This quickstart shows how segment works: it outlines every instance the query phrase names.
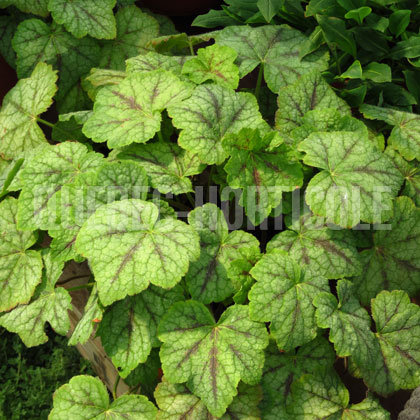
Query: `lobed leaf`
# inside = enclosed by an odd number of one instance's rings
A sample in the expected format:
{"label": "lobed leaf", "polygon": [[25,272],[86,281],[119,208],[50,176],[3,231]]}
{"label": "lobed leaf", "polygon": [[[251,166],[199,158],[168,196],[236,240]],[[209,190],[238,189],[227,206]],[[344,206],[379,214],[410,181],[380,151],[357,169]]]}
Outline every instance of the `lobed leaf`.
{"label": "lobed leaf", "polygon": [[157,221],[159,214],[157,206],[149,202],[136,199],[128,199],[102,206],[83,225],[76,239],[76,250],[88,259],[98,285],[98,291],[101,302],[106,306],[129,295],[135,295],[146,289],[150,283],[165,288],[173,288],[187,272],[190,261],[197,259],[199,255],[199,247],[198,236],[192,228],[184,223],[170,218]]}
{"label": "lobed leaf", "polygon": [[0,112],[0,133],[2,133],[2,138],[0,144],[0,155],[7,159],[11,159],[26,155],[29,151],[46,142],[45,136],[37,122],[37,117],[48,109],[52,103],[52,99],[56,92],[57,88],[56,84],[57,78],[56,72],[52,70],[51,66],[43,63],[39,63],[34,70],[29,78],[19,80],[15,87],[10,90],[4,98]]}
{"label": "lobed leaf", "polygon": [[264,325],[254,322],[249,319],[247,306],[236,305],[228,308],[216,323],[209,311],[203,304],[195,301],[175,303],[159,325],[158,336],[163,343],[160,354],[164,375],[170,383],[186,383],[193,394],[200,398],[212,415],[221,418],[237,393],[237,387],[240,380],[251,385],[259,382],[264,361],[263,349],[268,345],[268,336]]}

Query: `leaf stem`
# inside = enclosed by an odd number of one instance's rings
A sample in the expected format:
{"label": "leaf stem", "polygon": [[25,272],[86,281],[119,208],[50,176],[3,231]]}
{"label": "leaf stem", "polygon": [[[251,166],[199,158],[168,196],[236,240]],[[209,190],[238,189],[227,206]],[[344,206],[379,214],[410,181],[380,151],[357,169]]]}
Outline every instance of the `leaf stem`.
{"label": "leaf stem", "polygon": [[92,288],[95,284],[95,282],[91,282],[93,283],[89,283],[82,285],[71,288],[65,289],[69,292],[71,292],[81,290],[87,288]]}
{"label": "leaf stem", "polygon": [[66,136],[68,136],[68,140],[70,140],[73,138],[72,134],[62,129],[55,124],[49,122],[45,120],[38,117],[37,116],[36,121],[60,132]]}
{"label": "leaf stem", "polygon": [[186,194],[187,198],[191,205],[194,210],[195,207],[195,200],[192,196],[190,192],[187,192]]}
{"label": "leaf stem", "polygon": [[262,63],[260,64],[258,76],[257,83],[255,90],[255,95],[257,99],[258,101],[261,88],[263,75],[264,73],[264,64]]}
{"label": "leaf stem", "polygon": [[164,141],[163,136],[161,131],[157,131],[159,132],[157,133],[159,141],[163,142]]}
{"label": "leaf stem", "polygon": [[61,285],[70,282],[70,281],[82,278],[87,278],[91,276],[91,274],[87,274],[83,275],[76,275],[68,278],[60,282],[55,283],[58,285]]}
{"label": "leaf stem", "polygon": [[120,378],[119,374],[114,384],[113,390],[112,392],[114,402],[117,398],[117,395],[116,394],[117,390],[121,377]]}
{"label": "leaf stem", "polygon": [[189,47],[191,55],[194,56],[195,54],[195,52],[192,44],[190,40],[191,39],[188,39]]}

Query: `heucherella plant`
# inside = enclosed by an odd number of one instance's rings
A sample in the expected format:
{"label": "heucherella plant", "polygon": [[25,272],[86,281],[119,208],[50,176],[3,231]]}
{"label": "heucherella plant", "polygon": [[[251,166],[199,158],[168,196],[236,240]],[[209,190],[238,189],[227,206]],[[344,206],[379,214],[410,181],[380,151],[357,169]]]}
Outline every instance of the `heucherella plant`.
{"label": "heucherella plant", "polygon": [[[328,53],[321,48],[308,55],[305,33],[286,25],[236,26],[194,37],[178,33],[168,19],[140,9],[132,1],[0,0],[10,19],[0,25],[5,34],[0,43],[0,51],[16,69],[20,80],[3,99],[0,116],[0,326],[18,334],[28,347],[46,342],[48,325],[58,334],[69,335],[69,345],[83,344],[96,335],[130,392],[116,396],[117,380],[111,401],[105,385],[97,378],[79,375],[55,391],[50,420],[127,419],[137,420],[172,419],[312,420],[392,419],[382,404],[392,393],[420,386],[420,311],[416,298],[420,290],[420,239],[419,116],[413,112],[369,103],[352,109],[328,82]],[[70,330],[73,291],[86,288],[90,294],[79,323]],[[273,17],[281,10],[270,10],[272,2],[258,2],[262,14]],[[360,390],[356,394],[348,379],[350,374]],[[67,274],[70,263],[77,275]],[[363,10],[353,18],[363,20]]]}

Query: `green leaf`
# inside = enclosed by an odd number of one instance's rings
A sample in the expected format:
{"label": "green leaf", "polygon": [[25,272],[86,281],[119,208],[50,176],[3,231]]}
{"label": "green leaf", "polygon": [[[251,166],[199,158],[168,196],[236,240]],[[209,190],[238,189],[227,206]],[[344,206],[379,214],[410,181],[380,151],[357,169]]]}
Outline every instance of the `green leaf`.
{"label": "green leaf", "polygon": [[395,166],[401,173],[405,180],[404,188],[401,194],[408,197],[412,199],[416,206],[420,207],[420,173],[419,175],[420,168],[417,161],[407,162],[396,150],[389,148],[386,149],[386,154],[390,156]]}
{"label": "green leaf", "polygon": [[389,65],[381,63],[372,62],[363,68],[363,74],[362,78],[366,80],[366,79],[371,80],[377,83],[381,83],[392,82],[392,77],[391,68]]}
{"label": "green leaf", "polygon": [[348,405],[350,397],[348,391],[335,372],[330,372],[322,377],[310,375],[304,375],[292,385],[293,398],[288,411],[295,419],[301,418],[302,419],[315,420],[321,418],[332,420],[337,420],[341,419],[341,411]]}
{"label": "green leaf", "polygon": [[176,287],[168,291],[152,286],[141,293],[118,302],[107,308],[97,331],[106,352],[118,370],[120,376],[124,378],[141,363],[146,361],[153,347],[160,347],[157,337],[157,327],[161,319],[175,302],[184,300],[181,288]]}
{"label": "green leaf", "polygon": [[157,411],[156,407],[145,397],[141,395],[123,395],[110,403],[107,389],[103,383],[97,378],[89,376],[81,375],[72,378],[69,383],[62,386],[54,393],[53,402],[53,408],[49,416],[49,420],[67,420],[70,418],[74,420],[86,420],[95,418],[95,420],[106,420],[110,418],[117,420],[155,420]]}
{"label": "green leaf", "polygon": [[383,291],[372,301],[372,315],[376,325],[376,335],[378,339],[383,357],[389,370],[389,374],[398,388],[407,389],[411,389],[417,387],[420,383],[420,310],[419,306],[411,303],[407,294],[402,291],[395,291],[391,292]]}
{"label": "green leaf", "polygon": [[325,81],[319,72],[315,71],[304,75],[296,82],[285,87],[279,91],[278,100],[278,110],[276,114],[276,128],[282,134],[287,135],[295,128],[302,124],[302,120],[307,112],[316,109],[334,108],[345,115],[351,115],[349,107],[342,99],[337,96],[329,85]]}
{"label": "green leaf", "polygon": [[330,279],[334,279],[356,275],[361,273],[362,268],[356,248],[356,243],[352,236],[352,232],[343,230],[332,229],[328,227],[323,219],[307,213],[289,225],[287,230],[276,235],[267,245],[267,251],[270,252],[278,248],[284,251],[300,265],[305,267],[320,276]]}
{"label": "green leaf", "polygon": [[238,304],[245,304],[248,298],[248,294],[255,281],[249,272],[252,268],[261,257],[260,247],[252,247],[241,250],[242,256],[239,258],[232,261],[228,273],[228,275],[234,285],[236,292],[233,298],[234,302]]}
{"label": "green leaf", "polygon": [[0,198],[1,198],[9,193],[9,188],[16,176],[19,172],[25,160],[22,158],[12,161],[7,161],[0,158],[1,173],[0,178]]}
{"label": "green leaf", "polygon": [[70,345],[84,344],[88,341],[92,334],[94,330],[94,324],[101,321],[103,316],[103,310],[101,304],[100,304],[96,286],[92,290],[88,300],[85,306],[83,315],[77,324],[68,343]]}
{"label": "green leaf", "polygon": [[363,266],[362,274],[354,279],[356,292],[363,304],[368,305],[371,299],[382,290],[390,290],[401,289],[413,296],[420,290],[418,279],[420,274],[420,211],[408,197],[398,197],[394,203],[394,216],[382,230],[375,231],[373,237],[374,243],[372,248],[362,251],[360,255]]}
{"label": "green leaf", "polygon": [[377,150],[375,146],[369,141],[367,136],[360,136],[360,133],[342,132],[321,133],[312,134],[298,146],[298,150],[305,152],[304,163],[321,169],[320,173],[316,174],[309,183],[306,192],[306,202],[314,213],[325,217],[334,224],[344,227],[352,227],[357,225],[360,221],[378,223],[388,220],[392,215],[392,200],[397,194],[403,182],[402,176],[387,156]]}
{"label": "green leaf", "polygon": [[11,309],[18,304],[23,304],[28,303],[41,280],[42,266],[42,260],[39,252],[32,250],[27,250],[37,241],[37,236],[31,232],[24,232],[17,230],[16,222],[17,206],[17,199],[10,197],[2,201],[0,205],[0,233],[1,237],[0,252],[0,311],[6,311]]}
{"label": "green leaf", "polygon": [[87,120],[91,114],[91,111],[79,111],[65,114],[61,114],[58,116],[59,120],[54,124],[51,135],[52,139],[58,142],[63,142],[69,140],[73,140],[82,143],[86,143],[88,140],[82,132],[82,126]]}
{"label": "green leaf", "polygon": [[366,118],[381,120],[394,127],[388,140],[391,144],[393,148],[397,149],[405,159],[411,160],[415,158],[420,159],[420,118],[418,114],[399,111],[388,108],[383,108],[371,105],[365,104],[360,107],[360,110]]}
{"label": "green leaf", "polygon": [[321,15],[316,16],[317,21],[323,32],[326,40],[330,44],[337,45],[342,50],[346,52],[355,58],[356,58],[357,49],[355,40],[354,39],[353,33],[346,29],[346,25],[344,20],[334,17],[327,16]]}
{"label": "green leaf", "polygon": [[347,19],[352,19],[356,21],[359,25],[363,24],[364,19],[371,14],[372,10],[370,7],[364,6],[359,8],[348,11],[345,15],[346,20]]}
{"label": "green leaf", "polygon": [[2,107],[0,113],[0,130],[2,137],[0,144],[0,154],[7,159],[12,159],[26,154],[41,144],[46,143],[45,135],[37,124],[37,116],[46,111],[52,103],[52,99],[57,89],[56,84],[57,76],[50,66],[43,63],[39,63],[34,70],[30,78],[19,80],[15,87],[9,91],[4,98]]}
{"label": "green leaf", "polygon": [[366,399],[359,403],[352,405],[344,410],[341,419],[344,420],[362,420],[366,419],[379,420],[391,420],[390,413],[383,408],[380,403],[376,398],[369,394]]}
{"label": "green leaf", "polygon": [[323,377],[333,369],[333,364],[335,360],[335,354],[331,346],[326,339],[319,337],[318,338],[288,353],[280,352],[277,346],[272,343],[266,350],[263,377],[261,382],[264,398],[260,406],[263,414],[262,418],[265,420],[291,420],[296,418],[288,416],[287,409],[291,402],[293,394],[292,384],[305,374],[309,374]]}
{"label": "green leaf", "polygon": [[187,56],[171,56],[160,54],[154,51],[150,51],[146,54],[142,54],[132,58],[126,60],[126,70],[128,74],[139,72],[147,72],[161,69],[170,71],[181,78],[182,68],[185,62],[191,58]]}
{"label": "green leaf", "polygon": [[161,383],[157,387],[155,393],[155,397],[159,410],[156,420],[176,420],[199,419],[214,420],[218,419],[225,420],[234,420],[238,419],[257,420],[261,419],[258,404],[262,397],[261,390],[258,386],[250,386],[240,382],[238,389],[238,394],[233,400],[223,417],[215,417],[209,412],[204,404],[200,399],[190,392],[186,385],[182,384],[171,384],[163,378]]}
{"label": "green leaf", "polygon": [[[55,285],[62,272],[64,264],[53,261],[48,251],[43,254],[43,258],[45,269],[42,283],[38,286],[30,303],[26,305],[19,305],[10,312],[0,315],[0,325],[4,327],[9,331],[17,333],[27,347],[37,346],[48,341],[48,337],[44,332],[45,323],[48,322],[56,333],[63,335],[67,333],[70,327],[70,322],[68,312],[72,307],[70,294],[62,287],[55,288]],[[22,294],[22,288],[18,291]]]}
{"label": "green leaf", "polygon": [[38,19],[28,19],[19,24],[12,41],[13,49],[16,51],[17,57],[16,63],[17,67],[17,74],[19,78],[28,77],[34,68],[40,61],[47,62],[54,65],[57,63],[57,56],[66,53],[72,45],[73,41],[71,35],[66,32],[62,26],[54,23],[49,25]]}
{"label": "green leaf", "polygon": [[121,70],[125,70],[125,60],[147,51],[146,44],[152,39],[158,36],[159,32],[159,25],[156,19],[140,10],[135,5],[122,8],[115,15],[117,30],[117,35],[114,40],[106,42],[102,51],[102,57],[99,67],[108,69]]}
{"label": "green leaf", "polygon": [[104,305],[108,305],[127,296],[139,293],[147,288],[150,282],[158,286],[166,288],[174,287],[187,272],[190,261],[199,258],[199,245],[198,236],[191,227],[182,222],[172,219],[157,220],[159,215],[158,208],[154,204],[140,200],[128,199],[100,207],[87,221],[81,229],[76,241],[76,250],[88,259],[98,285],[98,290],[101,301]]}
{"label": "green leaf", "polygon": [[23,189],[19,198],[18,217],[18,227],[23,230],[50,229],[56,227],[57,209],[48,207],[49,200],[66,184],[73,182],[79,174],[93,170],[103,164],[103,155],[91,152],[81,143],[66,142],[53,146],[47,146],[31,158],[22,170],[20,179],[23,184]]}
{"label": "green leaf", "polygon": [[[334,345],[335,350],[338,356],[343,357],[350,356],[362,352],[365,347],[364,343],[372,340],[373,334],[370,329],[371,321],[370,317],[367,311],[361,307],[359,302],[354,295],[352,282],[345,280],[339,280],[337,284],[337,293],[338,299],[331,293],[322,292],[316,296],[313,303],[316,307],[316,320],[319,327],[330,328],[329,339]],[[366,358],[372,355],[365,355]]]}
{"label": "green leaf", "polygon": [[236,51],[229,47],[216,44],[205,48],[199,49],[196,56],[187,61],[183,66],[182,73],[188,75],[191,81],[197,84],[201,84],[209,80],[213,81],[219,85],[234,89],[238,88],[239,80],[239,69],[234,63],[237,57]]}
{"label": "green leaf", "polygon": [[8,64],[15,69],[16,63],[16,55],[11,43],[13,37],[18,25],[21,20],[20,16],[16,13],[12,13],[8,15],[0,16],[0,53]]}
{"label": "green leaf", "polygon": [[233,261],[242,257],[247,249],[259,247],[259,241],[252,235],[240,230],[229,233],[227,224],[223,213],[216,205],[209,203],[195,209],[188,214],[188,221],[200,235],[200,241],[201,251],[199,259],[192,263],[186,277],[187,286],[192,297],[204,303],[219,302],[232,295],[235,286],[229,277],[230,266]]}
{"label": "green leaf", "polygon": [[93,114],[85,124],[83,130],[84,134],[96,142],[103,142],[108,141],[108,147],[112,148],[125,146],[134,142],[143,143],[149,140],[160,130],[161,122],[161,112],[166,108],[177,103],[191,95],[191,88],[170,72],[160,70],[146,74],[140,73],[131,74],[116,87],[111,86],[102,88],[96,98]]}
{"label": "green leaf", "polygon": [[238,133],[243,127],[250,126],[259,127],[263,122],[255,96],[248,93],[238,93],[221,86],[200,85],[196,88],[190,98],[180,103],[175,104],[168,109],[168,113],[173,119],[173,123],[175,127],[182,130],[178,140],[179,145],[190,152],[198,155],[201,161],[208,164],[221,163],[226,159],[227,155],[222,146],[221,142],[225,135],[231,133]]}
{"label": "green leaf", "polygon": [[48,4],[48,8],[51,13],[54,20],[60,24],[64,24],[65,28],[77,38],[81,38],[87,35],[101,39],[113,39],[116,35],[116,25],[112,9],[115,6],[116,0],[49,0]]}
{"label": "green leaf", "polygon": [[48,15],[48,10],[47,8],[48,0],[3,0],[1,7],[6,7],[12,5],[16,7],[23,12],[41,16],[46,18]]}
{"label": "green leaf", "polygon": [[152,187],[157,189],[162,194],[172,193],[176,195],[194,191],[189,177],[201,173],[206,167],[195,155],[182,149],[176,144],[166,141],[160,141],[155,143],[150,143],[146,145],[133,144],[120,150],[117,155],[118,159],[123,160],[130,160],[134,161],[144,168],[150,179]]}
{"label": "green leaf", "polygon": [[249,294],[250,306],[250,316],[252,320],[263,322],[271,322],[270,329],[272,336],[276,339],[278,347],[286,352],[311,341],[316,337],[318,329],[315,320],[315,308],[312,303],[315,296],[321,292],[329,292],[328,280],[308,270],[303,269],[293,260],[280,251],[273,251],[262,258],[251,271],[251,275],[258,281],[252,288]]}
{"label": "green leaf", "polygon": [[281,0],[258,0],[257,5],[259,10],[263,16],[267,23],[270,23],[273,18],[277,13],[280,9],[282,5],[283,4]]}
{"label": "green leaf", "polygon": [[[258,129],[244,128],[237,134],[229,134],[222,140],[222,146],[231,156],[224,168],[227,174],[227,182],[233,188],[240,188],[242,192],[240,203],[245,209],[246,214],[254,225],[258,225],[280,204],[283,191],[291,191],[302,185],[303,177],[300,163],[293,160],[290,151],[277,132],[270,132],[262,135]],[[273,143],[276,147],[270,147]]]}
{"label": "green leaf", "polygon": [[413,35],[409,39],[398,42],[394,48],[392,48],[389,54],[391,58],[395,60],[399,60],[403,58],[416,58],[420,56],[420,36]]}
{"label": "green leaf", "polygon": [[158,336],[163,343],[160,354],[164,373],[168,381],[172,383],[187,383],[188,388],[203,401],[210,413],[215,416],[222,416],[232,401],[237,392],[237,387],[240,380],[251,385],[258,383],[260,379],[264,362],[264,355],[263,350],[268,344],[268,336],[264,324],[255,323],[249,319],[247,306],[235,305],[228,308],[221,316],[217,324],[205,305],[195,301],[175,303],[159,325]]}
{"label": "green leaf", "polygon": [[285,25],[279,26],[268,25],[255,28],[244,26],[233,26],[225,28],[216,35],[217,44],[232,47],[238,54],[239,74],[241,78],[248,74],[259,65],[264,65],[264,76],[268,86],[275,94],[280,88],[295,81],[302,75],[313,69],[324,70],[327,66],[327,55],[322,51],[312,54],[304,59],[300,58],[300,48],[307,39],[302,33]]}
{"label": "green leaf", "polygon": [[341,78],[357,79],[361,79],[362,77],[362,68],[361,64],[359,60],[355,60],[346,71],[339,76]]}
{"label": "green leaf", "polygon": [[294,147],[297,148],[298,144],[307,138],[311,133],[318,132],[327,132],[346,131],[354,133],[358,132],[360,136],[365,137],[369,134],[366,125],[361,121],[348,115],[344,115],[339,111],[333,108],[318,108],[307,112],[301,120],[299,126],[293,129],[290,133],[290,137],[286,137],[287,141]]}
{"label": "green leaf", "polygon": [[101,50],[99,42],[89,37],[86,37],[80,40],[73,38],[72,43],[67,52],[57,58],[57,66],[59,70],[60,77],[58,87],[58,92],[56,97],[58,112],[63,113],[86,110],[92,108],[91,102],[82,89],[80,77],[87,75],[91,68],[98,65],[101,55]]}
{"label": "green leaf", "polygon": [[101,69],[95,68],[91,68],[89,74],[82,79],[81,84],[83,88],[87,93],[89,97],[92,101],[95,101],[97,94],[102,87],[107,86],[113,86],[117,85],[121,82],[126,78],[126,73],[118,70]]}
{"label": "green leaf", "polygon": [[159,355],[159,348],[153,348],[146,362],[138,365],[130,374],[130,375],[124,378],[124,382],[131,387],[136,387],[140,385],[141,392],[149,398],[153,400],[153,394],[157,386],[160,381],[160,367],[161,365]]}
{"label": "green leaf", "polygon": [[207,28],[215,28],[221,26],[237,25],[237,20],[227,15],[224,10],[216,10],[212,9],[206,14],[200,15],[196,17],[192,23],[192,26],[195,26]]}
{"label": "green leaf", "polygon": [[411,10],[397,10],[390,15],[389,20],[389,31],[397,37],[404,33],[410,22]]}

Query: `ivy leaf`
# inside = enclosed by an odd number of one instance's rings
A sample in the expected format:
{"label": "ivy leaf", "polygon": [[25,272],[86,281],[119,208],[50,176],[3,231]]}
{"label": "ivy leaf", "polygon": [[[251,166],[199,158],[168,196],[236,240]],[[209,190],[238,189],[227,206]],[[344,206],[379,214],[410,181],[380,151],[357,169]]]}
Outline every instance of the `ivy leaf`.
{"label": "ivy leaf", "polygon": [[181,77],[183,65],[191,58],[187,56],[171,56],[160,54],[154,51],[150,51],[146,54],[142,54],[132,58],[126,60],[126,70],[128,74],[139,72],[148,72],[161,69],[169,71],[180,77]]}
{"label": "ivy leaf", "polygon": [[124,148],[117,155],[118,159],[123,160],[129,159],[134,161],[140,165],[146,172],[149,175],[152,187],[157,189],[160,193],[164,194],[171,193],[176,195],[193,191],[192,184],[189,177],[201,173],[206,167],[195,155],[182,149],[176,144],[166,141],[161,141],[144,145],[134,144]]}
{"label": "ivy leaf", "polygon": [[293,129],[302,125],[305,114],[310,110],[333,108],[341,112],[341,115],[351,115],[349,107],[345,102],[335,94],[331,87],[327,84],[318,71],[312,71],[302,76],[298,81],[283,88],[279,91],[278,98],[278,110],[276,114],[276,128],[283,134],[289,134]]}
{"label": "ivy leaf", "polygon": [[153,347],[160,347],[157,337],[157,327],[160,320],[167,312],[173,303],[184,300],[181,288],[176,287],[168,291],[152,286],[141,293],[118,302],[107,308],[97,331],[105,350],[118,370],[120,376],[124,378],[141,363],[146,361]]}
{"label": "ivy leaf", "polygon": [[[329,339],[334,345],[337,355],[341,357],[345,357],[362,352],[365,347],[364,343],[370,341],[374,335],[370,329],[371,320],[369,315],[365,309],[361,307],[359,302],[354,295],[352,282],[345,280],[340,280],[337,284],[337,288],[338,302],[335,296],[330,293],[322,292],[316,296],[313,303],[316,307],[316,318],[319,328],[330,328]],[[364,356],[369,357],[370,355]]]}
{"label": "ivy leaf", "polygon": [[350,231],[343,230],[331,229],[327,226],[322,218],[313,216],[308,212],[292,223],[288,225],[288,229],[276,235],[272,239],[267,245],[267,251],[270,252],[275,249],[279,249],[284,251],[300,265],[323,277],[330,279],[335,279],[361,274],[362,267],[358,255],[355,242]]}
{"label": "ivy leaf", "polygon": [[46,18],[48,15],[48,7],[47,9],[48,0],[35,0],[37,1],[29,0],[3,0],[1,7],[7,7],[11,5],[16,7],[23,12],[41,16]]}
{"label": "ivy leaf", "polygon": [[17,55],[17,74],[19,78],[28,77],[38,62],[43,61],[54,65],[57,61],[57,56],[68,51],[72,44],[72,36],[66,32],[62,26],[55,23],[49,25],[38,19],[28,19],[19,24],[12,41],[13,47]]}
{"label": "ivy leaf", "polygon": [[267,23],[270,23],[274,16],[276,15],[280,8],[281,4],[281,2],[277,0],[258,0],[257,5],[259,10],[262,14]]}
{"label": "ivy leaf", "polygon": [[[244,128],[237,134],[228,134],[222,141],[223,147],[231,156],[224,168],[228,175],[227,182],[233,188],[240,188],[242,192],[240,203],[245,209],[247,215],[254,225],[258,225],[280,204],[283,191],[291,191],[302,185],[303,176],[300,164],[291,158],[290,151],[276,132],[272,132],[262,135],[258,129]],[[271,144],[276,144],[276,147],[271,147]]]}
{"label": "ivy leaf", "polygon": [[94,329],[94,322],[102,321],[103,314],[103,310],[101,304],[100,304],[96,286],[92,290],[88,300],[85,306],[83,315],[77,324],[68,343],[70,345],[84,344],[88,341],[92,334]]}
{"label": "ivy leaf", "polygon": [[362,251],[360,255],[363,266],[363,270],[360,276],[356,277],[354,281],[357,294],[363,304],[368,305],[372,299],[382,290],[393,290],[398,289],[403,290],[413,296],[420,290],[418,279],[420,274],[420,211],[408,197],[398,197],[394,203],[394,216],[389,222],[388,229],[375,231],[373,235],[374,241],[372,248]]}
{"label": "ivy leaf", "polygon": [[125,146],[134,142],[143,143],[149,140],[160,130],[161,120],[161,112],[166,108],[190,96],[191,88],[171,73],[163,70],[145,74],[139,73],[131,74],[116,87],[105,87],[97,94],[93,114],[85,124],[83,130],[84,134],[96,142],[108,141],[108,146],[112,148]]}
{"label": "ivy leaf", "polygon": [[288,353],[280,352],[277,346],[272,343],[266,350],[263,377],[261,382],[264,398],[260,406],[264,420],[276,420],[280,417],[283,420],[291,420],[295,417],[290,417],[286,411],[292,400],[292,384],[305,374],[309,374],[323,377],[333,369],[333,364],[335,360],[335,354],[330,344],[322,336]]}
{"label": "ivy leaf", "polygon": [[316,174],[309,183],[306,192],[306,201],[314,213],[325,217],[337,225],[344,227],[353,227],[361,221],[372,223],[381,222],[389,219],[392,214],[392,200],[397,194],[403,182],[402,176],[387,156],[377,150],[366,136],[361,137],[359,133],[343,132],[336,132],[324,133],[312,134],[298,146],[298,150],[305,152],[304,163],[321,169],[320,173]]}
{"label": "ivy leaf", "polygon": [[229,47],[216,44],[208,47],[199,49],[196,56],[187,61],[183,66],[182,73],[188,75],[190,79],[195,83],[200,84],[210,80],[222,86],[234,89],[238,88],[239,80],[239,69],[234,63],[237,57],[236,51]]}
{"label": "ivy leaf", "polygon": [[85,420],[95,418],[95,420],[105,420],[109,418],[117,420],[155,420],[157,411],[156,407],[145,397],[141,395],[123,395],[110,403],[108,392],[104,384],[97,378],[85,375],[81,375],[72,378],[69,383],[62,386],[55,391],[53,399],[53,408],[49,416],[50,420],[66,420],[70,418],[77,420]]}
{"label": "ivy leaf", "polygon": [[101,301],[106,306],[129,295],[133,295],[139,293],[147,288],[150,282],[155,285],[166,288],[174,287],[187,272],[190,261],[199,258],[199,247],[198,236],[191,227],[182,222],[170,218],[158,221],[159,212],[156,205],[140,200],[130,199],[113,203],[100,207],[85,223],[79,233],[76,242],[76,250],[88,259],[98,285],[98,290]]}
{"label": "ivy leaf", "polygon": [[155,397],[159,410],[156,420],[188,420],[201,419],[214,420],[218,419],[225,420],[234,420],[238,419],[257,420],[261,419],[258,404],[261,398],[261,389],[257,386],[250,386],[240,382],[238,389],[238,394],[233,400],[226,412],[222,417],[215,417],[209,412],[204,404],[200,399],[190,392],[186,385],[182,384],[171,384],[163,378],[161,383],[157,387],[155,393]]}
{"label": "ivy leaf", "polygon": [[385,410],[377,399],[371,395],[370,395],[361,402],[352,405],[344,410],[342,415],[341,420],[362,420],[367,418],[374,420],[390,420],[391,418],[390,413]]}
{"label": "ivy leaf", "polygon": [[135,56],[142,52],[147,52],[146,45],[150,40],[158,36],[159,32],[159,25],[156,19],[140,10],[135,5],[122,8],[117,12],[115,16],[117,31],[117,35],[115,39],[111,41],[107,41],[102,51],[102,57],[99,67],[108,69],[121,70],[125,70],[125,60]]}
{"label": "ivy leaf", "polygon": [[201,252],[198,260],[192,263],[186,277],[187,286],[192,297],[204,303],[219,302],[230,296],[234,291],[234,285],[229,276],[229,270],[232,262],[244,255],[246,248],[259,248],[259,241],[252,235],[240,230],[229,233],[227,224],[223,213],[216,205],[209,203],[201,207],[195,209],[189,213],[188,218],[189,224],[199,233],[200,237]]}
{"label": "ivy leaf", "polygon": [[47,146],[31,158],[22,170],[20,179],[24,186],[19,198],[18,217],[18,227],[23,230],[48,229],[56,227],[57,208],[53,211],[49,211],[48,204],[50,199],[67,183],[71,183],[80,174],[94,169],[100,166],[103,162],[103,156],[97,153],[91,152],[83,145],[79,143],[70,142],[66,142],[53,146]]}
{"label": "ivy leaf", "polygon": [[264,355],[263,350],[268,344],[268,335],[264,325],[250,320],[247,306],[235,305],[228,308],[221,316],[217,324],[204,304],[194,301],[175,303],[160,323],[158,331],[158,337],[163,343],[160,353],[163,371],[168,381],[172,383],[182,383],[186,382],[189,389],[202,400],[212,415],[222,417],[237,392],[237,387],[240,380],[250,385],[256,384],[260,379],[264,362]]}
{"label": "ivy leaf", "polygon": [[230,26],[225,28],[216,35],[217,44],[233,48],[238,54],[237,64],[239,65],[239,74],[241,78],[255,69],[258,65],[262,65],[264,69],[264,76],[268,86],[274,93],[278,93],[280,88],[293,82],[312,69],[324,70],[327,66],[327,55],[321,51],[310,56],[305,59],[300,59],[300,49],[307,39],[301,32],[285,25],[279,26],[267,25],[255,28],[247,26]]}
{"label": "ivy leaf", "polygon": [[116,35],[116,25],[112,9],[115,6],[116,0],[74,0],[70,1],[66,0],[49,0],[48,4],[48,8],[51,13],[54,20],[60,24],[64,24],[65,28],[77,38],[81,38],[87,35],[101,39],[113,39]]}
{"label": "ivy leaf", "polygon": [[9,197],[1,202],[0,207],[0,235],[1,239],[0,250],[0,311],[7,311],[19,304],[23,304],[28,303],[41,280],[42,268],[42,258],[38,251],[28,250],[37,240],[37,236],[31,232],[24,232],[17,230],[16,222],[17,206],[17,199]]}
{"label": "ivy leaf", "polygon": [[420,310],[419,306],[411,303],[407,294],[402,291],[382,291],[376,298],[372,299],[372,316],[376,324],[376,335],[389,373],[398,389],[411,389],[419,386],[420,382]]}
{"label": "ivy leaf", "polygon": [[3,104],[0,113],[0,132],[2,136],[0,144],[0,154],[7,159],[13,159],[32,150],[41,144],[46,143],[45,135],[37,124],[37,116],[46,111],[52,103],[52,99],[57,89],[56,85],[57,75],[50,66],[43,63],[39,63],[34,70],[31,77],[19,80],[15,86],[6,95],[3,100]]}
{"label": "ivy leaf", "polygon": [[286,352],[311,341],[316,337],[318,329],[315,320],[315,308],[312,303],[315,296],[321,292],[329,292],[328,280],[307,270],[302,270],[298,264],[281,251],[277,251],[264,255],[251,271],[251,275],[258,281],[252,288],[249,294],[250,306],[250,316],[252,320],[263,322],[271,322],[270,330],[279,347]]}
{"label": "ivy leaf", "polygon": [[53,261],[48,251],[46,251],[43,258],[45,270],[42,282],[38,287],[30,303],[26,305],[19,305],[10,312],[0,315],[0,325],[10,331],[18,334],[27,347],[37,346],[48,341],[48,338],[44,330],[45,323],[48,322],[56,333],[63,335],[67,333],[70,327],[70,323],[68,311],[72,308],[70,294],[62,287],[55,288],[55,285],[62,272],[64,264]]}
{"label": "ivy leaf", "polygon": [[406,160],[420,159],[420,117],[416,114],[394,110],[395,109],[383,108],[365,104],[360,107],[360,110],[366,118],[380,120],[394,127],[388,140],[392,147],[398,150]]}
{"label": "ivy leaf", "polygon": [[189,151],[198,155],[201,161],[208,164],[220,164],[226,159],[227,155],[222,146],[221,142],[225,135],[231,133],[237,133],[244,127],[261,125],[263,122],[255,96],[248,93],[238,93],[221,86],[215,86],[201,85],[196,88],[190,98],[168,108],[168,113],[173,119],[174,126],[182,130],[178,140],[180,146]]}

